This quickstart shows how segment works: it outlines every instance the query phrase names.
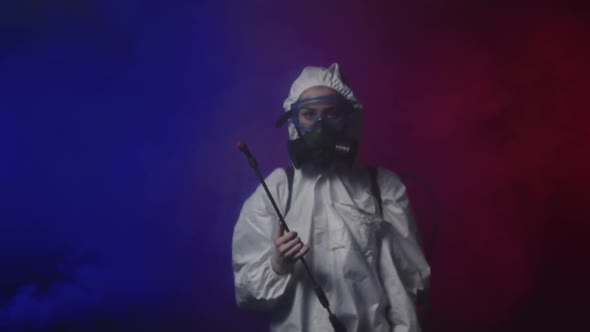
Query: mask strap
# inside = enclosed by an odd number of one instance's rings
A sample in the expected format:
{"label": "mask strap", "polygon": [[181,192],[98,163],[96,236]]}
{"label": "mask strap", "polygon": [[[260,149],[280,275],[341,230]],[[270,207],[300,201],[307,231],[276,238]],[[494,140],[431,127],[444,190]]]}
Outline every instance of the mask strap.
{"label": "mask strap", "polygon": [[277,128],[281,128],[287,120],[291,117],[292,113],[292,111],[288,111],[286,112],[278,118],[275,124],[276,129]]}
{"label": "mask strap", "polygon": [[303,134],[301,130],[301,129],[296,126],[295,127],[295,128],[297,132],[299,138],[303,138]]}
{"label": "mask strap", "polygon": [[349,101],[344,97],[340,95],[330,95],[328,96],[324,96],[312,97],[298,100],[291,105],[291,110],[293,110],[303,104],[312,103],[319,101],[333,101],[339,103],[345,104],[349,104]]}

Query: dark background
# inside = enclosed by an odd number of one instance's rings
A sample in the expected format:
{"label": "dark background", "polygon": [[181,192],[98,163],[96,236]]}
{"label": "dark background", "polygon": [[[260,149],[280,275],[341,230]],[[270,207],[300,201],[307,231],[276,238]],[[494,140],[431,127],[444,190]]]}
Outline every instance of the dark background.
{"label": "dark background", "polygon": [[256,180],[234,143],[244,138],[256,155],[264,174],[289,164],[286,148],[287,132],[273,127],[291,83],[305,65],[341,64],[346,77],[365,106],[366,130],[362,157],[367,163],[387,167],[405,176],[432,268],[432,303],[429,331],[583,331],[587,316],[590,272],[588,255],[590,142],[589,113],[590,6],[584,1],[222,1],[40,1],[25,0],[0,2],[0,331],[262,331],[268,328],[265,315],[235,309],[231,265],[231,234],[243,200],[256,188]]}

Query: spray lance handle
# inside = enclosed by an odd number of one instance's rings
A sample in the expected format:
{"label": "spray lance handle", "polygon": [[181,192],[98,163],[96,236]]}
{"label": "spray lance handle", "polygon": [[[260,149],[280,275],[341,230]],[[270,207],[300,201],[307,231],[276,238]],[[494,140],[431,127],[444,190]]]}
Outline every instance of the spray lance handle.
{"label": "spray lance handle", "polygon": [[[313,276],[309,267],[304,257],[300,257],[299,259],[302,263],[309,278],[314,288],[315,293],[323,307],[326,309],[329,315],[329,319],[335,331],[336,332],[346,332],[346,328],[344,326],[330,310],[328,298]],[[237,145],[238,149],[247,157],[249,164],[254,170],[260,183],[263,187],[276,213],[286,232],[290,232],[290,231],[283,217],[258,168],[257,162],[245,143],[238,140]]]}

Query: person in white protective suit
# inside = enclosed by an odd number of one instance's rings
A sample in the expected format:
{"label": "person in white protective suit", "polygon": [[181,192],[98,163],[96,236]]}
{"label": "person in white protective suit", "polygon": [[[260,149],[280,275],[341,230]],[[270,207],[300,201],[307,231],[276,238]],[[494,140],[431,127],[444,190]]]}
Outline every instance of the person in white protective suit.
{"label": "person in white protective suit", "polygon": [[334,331],[327,314],[316,297],[311,283],[298,259],[304,255],[317,282],[326,292],[332,311],[345,326],[348,332],[420,331],[413,301],[418,290],[426,288],[431,271],[420,246],[405,187],[397,175],[383,168],[377,168],[373,176],[373,184],[377,183],[377,196],[372,186],[369,168],[361,164],[357,157],[356,148],[362,132],[362,105],[341,77],[338,64],[327,67],[306,67],[295,81],[284,104],[289,130],[289,153],[295,167],[290,188],[286,169],[276,169],[265,180],[282,213],[290,206],[284,219],[292,232],[286,234],[263,188],[259,186],[244,204],[234,230],[232,253],[236,300],[239,307],[272,312],[270,330],[285,332],[313,332]]}

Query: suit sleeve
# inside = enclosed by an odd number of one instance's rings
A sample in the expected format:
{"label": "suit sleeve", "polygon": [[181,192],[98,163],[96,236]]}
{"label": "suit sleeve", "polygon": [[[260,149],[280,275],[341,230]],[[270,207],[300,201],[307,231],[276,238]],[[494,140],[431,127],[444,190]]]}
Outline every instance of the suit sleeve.
{"label": "suit sleeve", "polygon": [[393,331],[420,331],[412,299],[414,299],[418,291],[427,288],[430,276],[430,269],[418,240],[418,232],[411,209],[405,187],[397,175],[387,170],[379,169],[378,180],[382,196],[384,221],[380,246],[379,273],[391,306],[389,316],[395,327]]}
{"label": "suit sleeve", "polygon": [[[259,186],[255,192],[247,199],[242,208],[237,222],[234,229],[232,244],[232,264],[233,270],[236,302],[239,307],[267,311],[275,307],[284,295],[293,280],[292,274],[279,275],[271,267],[271,255],[278,230],[278,218],[263,188]],[[285,171],[280,169],[275,171],[265,180],[278,206],[282,207],[281,201],[286,195]]]}

